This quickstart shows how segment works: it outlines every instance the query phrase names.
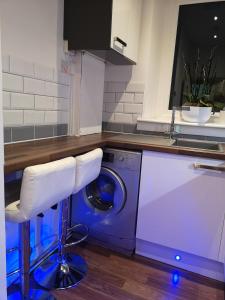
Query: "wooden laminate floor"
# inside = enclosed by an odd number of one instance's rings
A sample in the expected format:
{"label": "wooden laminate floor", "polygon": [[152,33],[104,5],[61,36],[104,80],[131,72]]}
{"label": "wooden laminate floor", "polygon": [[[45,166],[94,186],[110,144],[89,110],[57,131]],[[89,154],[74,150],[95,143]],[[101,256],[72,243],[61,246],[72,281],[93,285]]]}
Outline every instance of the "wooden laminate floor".
{"label": "wooden laminate floor", "polygon": [[181,270],[157,262],[144,259],[140,257],[128,258],[105,249],[94,246],[86,246],[81,248],[76,248],[76,252],[80,254],[87,260],[89,268],[88,275],[77,287],[67,290],[53,292],[58,300],[142,300],[146,299],[151,300],[224,300],[224,284]]}

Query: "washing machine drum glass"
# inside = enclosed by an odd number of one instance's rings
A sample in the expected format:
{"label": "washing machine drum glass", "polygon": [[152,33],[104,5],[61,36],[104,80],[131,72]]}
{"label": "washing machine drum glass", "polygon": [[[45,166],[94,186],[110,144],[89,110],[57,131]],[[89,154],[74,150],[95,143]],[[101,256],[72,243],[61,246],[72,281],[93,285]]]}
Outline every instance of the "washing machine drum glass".
{"label": "washing machine drum glass", "polygon": [[86,187],[86,193],[87,199],[90,205],[95,208],[101,211],[113,211],[117,213],[121,211],[125,204],[126,198],[126,192],[124,184],[122,180],[115,172],[108,168],[102,167],[99,177],[91,183]]}

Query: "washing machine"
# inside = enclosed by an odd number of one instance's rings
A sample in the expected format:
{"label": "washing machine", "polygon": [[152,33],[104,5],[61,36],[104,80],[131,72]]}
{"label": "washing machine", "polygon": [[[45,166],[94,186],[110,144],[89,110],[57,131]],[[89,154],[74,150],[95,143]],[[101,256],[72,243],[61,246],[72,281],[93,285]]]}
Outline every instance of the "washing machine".
{"label": "washing machine", "polygon": [[136,223],[138,202],[140,174],[142,154],[143,153],[109,148],[105,148],[104,151],[101,171],[99,177],[88,185],[73,197],[71,207],[71,219],[72,225],[81,223],[87,225],[89,229],[89,241],[93,242],[112,249],[129,255],[133,253],[135,246]]}

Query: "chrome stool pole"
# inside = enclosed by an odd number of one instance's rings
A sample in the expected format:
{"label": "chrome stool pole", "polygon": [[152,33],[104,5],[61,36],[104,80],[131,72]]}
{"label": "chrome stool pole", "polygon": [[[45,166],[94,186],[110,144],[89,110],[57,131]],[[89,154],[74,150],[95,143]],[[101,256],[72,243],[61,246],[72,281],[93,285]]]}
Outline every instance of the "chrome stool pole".
{"label": "chrome stool pole", "polygon": [[19,224],[20,238],[20,248],[19,260],[20,270],[20,284],[21,286],[16,289],[16,291],[9,295],[8,296],[8,300],[44,300],[55,300],[55,297],[53,296],[48,292],[44,290],[38,289],[30,289],[30,220]]}
{"label": "chrome stool pole", "polygon": [[64,289],[72,287],[78,284],[85,276],[87,272],[87,265],[85,261],[81,256],[70,253],[71,254],[65,254],[65,249],[68,245],[66,243],[68,228],[69,206],[69,202],[70,198],[68,198],[60,203],[60,210],[59,233],[59,237],[58,252],[54,254],[45,260],[34,272],[34,277],[38,284],[50,290],[55,289]]}

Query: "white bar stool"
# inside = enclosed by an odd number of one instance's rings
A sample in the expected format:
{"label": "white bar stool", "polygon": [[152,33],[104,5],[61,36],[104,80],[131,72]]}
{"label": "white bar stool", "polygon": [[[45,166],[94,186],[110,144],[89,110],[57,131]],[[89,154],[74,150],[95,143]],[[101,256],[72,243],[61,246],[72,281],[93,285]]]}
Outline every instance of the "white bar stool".
{"label": "white bar stool", "polygon": [[[59,251],[48,258],[34,271],[34,277],[40,286],[44,287],[50,290],[55,289],[64,289],[72,287],[78,284],[83,279],[87,272],[87,265],[85,261],[81,256],[73,254],[65,254],[65,248],[76,244],[82,240],[83,242],[84,238],[77,242],[66,244],[69,228],[68,230],[69,210],[69,199],[65,199],[62,204],[61,223],[62,225],[60,233]],[[78,192],[88,184],[97,178],[100,172],[103,153],[102,149],[99,148],[80,156],[76,156],[76,174],[74,183],[73,194]]]}
{"label": "white bar stool", "polygon": [[14,202],[6,207],[6,220],[17,223],[19,224],[20,238],[20,252],[19,256],[20,262],[20,280],[21,288],[7,297],[9,299],[20,299],[51,300],[55,298],[46,291],[39,289],[30,289],[30,219],[47,210],[52,206],[70,196],[74,188],[75,172],[75,158],[70,157],[60,160],[44,164],[29,167],[24,170],[20,195],[20,200]]}

